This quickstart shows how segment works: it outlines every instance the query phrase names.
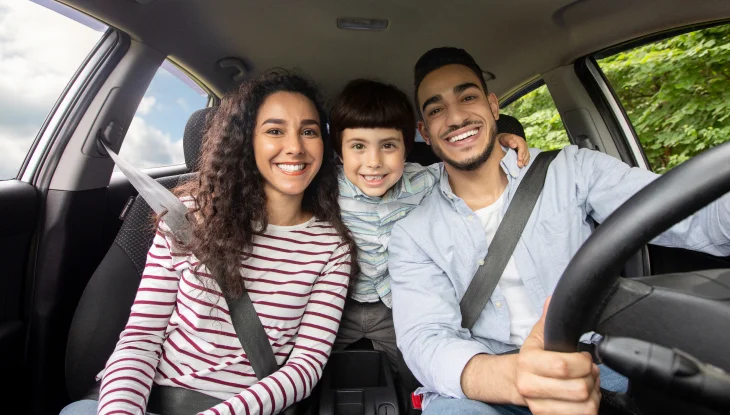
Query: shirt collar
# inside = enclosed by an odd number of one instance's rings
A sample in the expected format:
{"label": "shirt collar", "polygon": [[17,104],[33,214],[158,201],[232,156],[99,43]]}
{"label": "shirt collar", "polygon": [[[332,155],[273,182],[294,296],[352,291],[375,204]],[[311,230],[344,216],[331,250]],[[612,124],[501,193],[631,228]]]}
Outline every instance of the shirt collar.
{"label": "shirt collar", "polygon": [[[519,177],[520,171],[517,162],[517,151],[511,151],[508,147],[501,146],[505,152],[505,155],[500,162],[500,166],[505,173],[509,182]],[[460,199],[453,192],[448,179],[448,174],[445,167],[445,163],[441,163],[440,182],[439,184],[440,190],[444,197],[449,200],[453,204],[455,200]]]}

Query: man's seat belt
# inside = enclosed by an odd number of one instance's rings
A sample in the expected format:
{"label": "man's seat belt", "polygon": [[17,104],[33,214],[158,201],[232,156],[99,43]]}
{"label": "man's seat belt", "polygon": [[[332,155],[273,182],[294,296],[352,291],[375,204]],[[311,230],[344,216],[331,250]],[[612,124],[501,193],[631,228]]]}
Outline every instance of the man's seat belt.
{"label": "man's seat belt", "polygon": [[[165,223],[179,241],[186,245],[191,240],[191,228],[187,217],[188,207],[171,192],[149,176],[143,173],[124,160],[107,145],[101,131],[98,137],[99,142],[139,194],[148,204],[157,215],[163,214]],[[226,298],[234,328],[238,338],[259,381],[277,371],[279,367],[264,328],[247,293],[243,292],[241,296],[235,299]],[[170,388],[170,392],[165,394],[186,408],[171,408],[167,403],[163,403],[173,413],[195,413],[205,411],[211,407],[209,402],[201,402],[205,408],[192,408],[198,398],[192,399],[178,398],[182,391],[176,390],[181,388]],[[290,413],[289,409],[295,409],[291,406],[284,413]]]}
{"label": "man's seat belt", "polygon": [[482,264],[478,268],[463,297],[460,302],[460,306],[462,317],[462,326],[471,330],[484,309],[498,283],[524,229],[543,188],[548,168],[560,150],[540,152],[535,159],[519,185],[489,247],[488,252]]}

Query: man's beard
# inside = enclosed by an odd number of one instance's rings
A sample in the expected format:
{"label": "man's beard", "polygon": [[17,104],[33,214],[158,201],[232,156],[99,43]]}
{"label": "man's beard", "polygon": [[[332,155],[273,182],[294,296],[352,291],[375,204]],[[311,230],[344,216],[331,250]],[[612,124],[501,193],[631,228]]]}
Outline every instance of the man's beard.
{"label": "man's beard", "polygon": [[493,120],[491,124],[489,141],[488,145],[482,153],[464,161],[458,162],[446,156],[439,146],[433,145],[431,147],[435,155],[443,160],[447,164],[458,170],[465,171],[473,171],[477,169],[489,159],[494,148],[497,132],[496,121]]}

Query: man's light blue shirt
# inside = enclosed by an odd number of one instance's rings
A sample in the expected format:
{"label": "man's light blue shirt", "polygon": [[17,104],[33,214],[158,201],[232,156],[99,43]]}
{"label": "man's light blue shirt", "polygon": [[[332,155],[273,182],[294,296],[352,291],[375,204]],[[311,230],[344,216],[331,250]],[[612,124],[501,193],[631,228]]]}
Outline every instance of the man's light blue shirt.
{"label": "man's light blue shirt", "polygon": [[[389,269],[392,281],[393,313],[398,346],[411,370],[424,387],[425,405],[436,395],[464,398],[460,380],[465,365],[476,353],[499,354],[515,349],[515,345],[509,344],[510,328],[509,311],[503,295],[498,287],[471,331],[461,327],[459,303],[488,249],[484,231],[479,220],[466,203],[452,192],[446,170],[441,166],[439,185],[423,202],[393,228],[390,243]],[[568,263],[591,232],[589,216],[600,223],[630,197],[659,176],[646,170],[630,167],[614,157],[569,145],[560,152],[549,168],[544,188],[513,254],[519,274],[528,292],[532,306],[539,316],[545,300],[551,294]],[[679,223],[653,240],[652,244],[689,249],[722,256],[730,255],[730,194]],[[518,169],[516,152],[508,151],[500,164],[508,179],[503,215],[527,169]],[[541,150],[530,148],[532,161]]]}
{"label": "man's light blue shirt", "polygon": [[427,167],[412,163],[405,163],[402,177],[381,197],[372,197],[365,194],[346,177],[341,167],[338,171],[339,201],[343,223],[351,232],[358,248],[357,258],[360,268],[360,272],[350,290],[349,296],[359,302],[371,303],[381,301],[388,307],[392,307],[390,280],[387,267],[389,241],[392,228],[395,222],[403,218],[421,202],[425,196],[431,192],[437,183],[439,171],[438,166]]}

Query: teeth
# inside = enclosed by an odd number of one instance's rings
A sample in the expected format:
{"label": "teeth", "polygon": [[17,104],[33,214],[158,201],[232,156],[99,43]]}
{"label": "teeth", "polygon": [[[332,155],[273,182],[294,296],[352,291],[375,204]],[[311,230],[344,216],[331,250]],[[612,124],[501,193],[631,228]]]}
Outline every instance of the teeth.
{"label": "teeth", "polygon": [[457,142],[465,139],[477,134],[478,130],[479,129],[474,129],[461,134],[454,137],[449,138],[448,141],[454,143],[452,142]]}
{"label": "teeth", "polygon": [[276,166],[282,170],[289,172],[293,172],[300,171],[304,169],[306,165],[304,164],[277,164],[278,165]]}
{"label": "teeth", "polygon": [[376,181],[381,180],[384,176],[385,175],[370,176],[366,175],[364,176],[367,181]]}

